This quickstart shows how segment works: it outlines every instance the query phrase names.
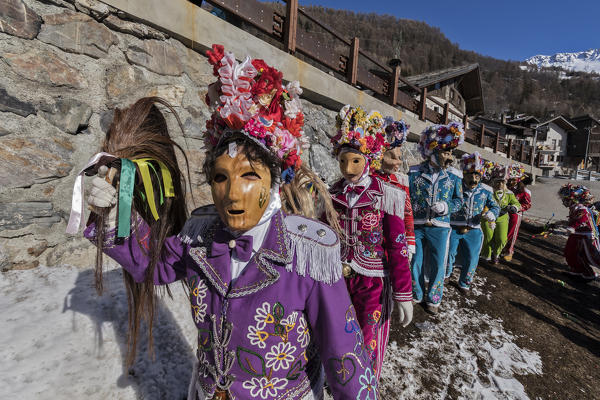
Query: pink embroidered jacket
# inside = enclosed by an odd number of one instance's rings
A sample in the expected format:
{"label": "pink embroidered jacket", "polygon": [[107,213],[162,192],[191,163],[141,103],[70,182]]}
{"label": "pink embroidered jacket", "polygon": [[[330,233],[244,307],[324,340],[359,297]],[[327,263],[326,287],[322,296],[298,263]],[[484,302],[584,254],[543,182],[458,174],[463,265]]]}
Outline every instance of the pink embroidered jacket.
{"label": "pink embroidered jacket", "polygon": [[356,272],[365,276],[390,277],[394,301],[412,301],[412,288],[405,229],[403,218],[406,193],[401,189],[385,182],[376,176],[371,176],[371,183],[361,194],[354,206],[350,207],[348,203],[343,179],[334,184],[330,190],[334,206],[340,217],[340,222],[344,235],[341,246],[341,256],[342,262],[348,264]]}

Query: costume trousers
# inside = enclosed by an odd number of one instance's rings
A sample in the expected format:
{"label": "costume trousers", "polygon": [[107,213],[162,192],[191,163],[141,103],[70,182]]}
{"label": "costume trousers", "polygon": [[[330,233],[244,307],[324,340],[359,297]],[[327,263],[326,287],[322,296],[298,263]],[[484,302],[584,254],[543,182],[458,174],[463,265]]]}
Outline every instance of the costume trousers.
{"label": "costume trousers", "polygon": [[372,277],[361,275],[355,275],[354,277],[345,279],[352,303],[355,309],[357,317],[364,339],[365,346],[369,354],[371,361],[377,380],[379,380],[381,373],[385,351],[389,339],[390,321],[392,306],[391,285],[389,278],[377,277]]}
{"label": "costume trousers", "polygon": [[481,256],[485,258],[497,257],[505,246],[508,239],[509,214],[504,214],[495,220],[495,229],[491,229],[489,221],[484,221],[481,225],[484,237]]}
{"label": "costume trousers", "polygon": [[571,234],[568,239],[565,248],[564,255],[572,273],[584,276],[589,278],[597,275],[592,267],[600,268],[600,253],[590,237],[579,234]]}
{"label": "costume trousers", "polygon": [[[445,273],[446,269],[451,228],[449,227],[442,227],[418,225],[415,228],[415,235],[416,251],[412,258],[411,267],[413,286],[413,298],[420,303],[425,296],[427,303],[435,305],[440,305],[443,295],[443,289]],[[425,283],[424,276],[427,269],[429,276],[427,292],[425,292]],[[427,247],[427,257],[424,257],[424,248]],[[428,264],[428,268],[424,267],[425,260]]]}
{"label": "costume trousers", "polygon": [[460,258],[461,271],[459,279],[459,286],[468,289],[471,284],[475,274],[483,242],[483,233],[480,229],[476,228],[469,229],[466,233],[460,233],[460,228],[453,227],[450,240],[448,262],[446,274],[447,278],[451,275],[455,264]]}
{"label": "costume trousers", "polygon": [[509,226],[508,231],[507,244],[505,248],[504,247],[504,252],[511,255],[514,253],[514,248],[518,235],[522,219],[522,211],[517,213],[509,215]]}

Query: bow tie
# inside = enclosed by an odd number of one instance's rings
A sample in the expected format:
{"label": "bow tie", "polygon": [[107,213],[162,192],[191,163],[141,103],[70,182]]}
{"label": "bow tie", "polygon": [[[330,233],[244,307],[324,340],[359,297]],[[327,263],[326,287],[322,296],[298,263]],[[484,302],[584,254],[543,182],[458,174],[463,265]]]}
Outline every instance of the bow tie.
{"label": "bow tie", "polygon": [[353,192],[357,194],[361,194],[365,189],[365,186],[351,185],[347,185],[344,189],[344,194],[348,194]]}
{"label": "bow tie", "polygon": [[248,262],[252,256],[253,246],[253,237],[249,235],[246,235],[235,238],[229,231],[221,230],[215,234],[211,249],[211,257],[218,257],[226,254],[230,254],[230,251],[235,249],[236,257],[243,262]]}

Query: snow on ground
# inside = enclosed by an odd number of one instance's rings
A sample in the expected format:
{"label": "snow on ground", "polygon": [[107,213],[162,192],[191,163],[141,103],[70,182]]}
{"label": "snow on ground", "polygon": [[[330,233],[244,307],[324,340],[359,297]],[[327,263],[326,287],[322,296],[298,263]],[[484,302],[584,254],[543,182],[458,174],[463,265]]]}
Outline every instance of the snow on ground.
{"label": "snow on ground", "polygon": [[[184,399],[193,364],[195,344],[195,330],[189,314],[187,297],[180,285],[172,285],[174,299],[163,298],[159,305],[159,322],[155,325],[154,334],[156,358],[154,362],[143,349],[131,371],[122,366],[126,349],[127,303],[120,269],[112,267],[104,273],[105,293],[99,297],[93,286],[93,271],[64,266],[51,268],[43,267],[26,271],[10,271],[0,275],[0,306],[3,311],[0,321],[0,356],[4,362],[0,368],[0,399],[61,399],[65,398],[106,399]],[[527,399],[517,374],[541,374],[542,368],[539,355],[517,346],[512,335],[503,330],[501,321],[476,311],[470,301],[468,308],[459,308],[455,295],[446,297],[439,315],[417,325],[419,331],[408,344],[390,343],[382,378],[383,399],[424,399],[443,398],[448,394],[459,394],[465,399]],[[489,292],[480,279],[473,296]],[[144,339],[142,349],[148,346]]]}
{"label": "snow on ground", "polygon": [[[519,347],[514,342],[515,337],[503,329],[501,320],[493,318],[476,310],[475,301],[468,299],[469,308],[459,307],[456,292],[445,297],[438,315],[416,325],[418,333],[412,334],[408,343],[401,345],[395,342],[391,342],[386,353],[385,365],[382,372],[381,386],[383,398],[412,399],[441,399],[448,398],[471,399],[528,399],[523,386],[518,380],[518,374],[542,374],[542,363],[539,354]],[[471,297],[486,293],[484,280],[477,276]]]}
{"label": "snow on ground", "polygon": [[[0,399],[7,399],[184,399],[193,365],[195,342],[195,332],[184,292],[180,285],[171,285],[175,300],[163,299],[159,306],[159,322],[154,329],[155,363],[143,350],[130,373],[123,365],[126,348],[127,316],[127,300],[120,269],[111,269],[104,273],[104,294],[100,297],[95,293],[92,269],[83,270],[70,267],[40,267],[29,271],[12,271],[0,274],[0,307],[2,314],[0,321],[0,357],[3,361],[0,367]],[[146,349],[145,330],[142,335]]]}

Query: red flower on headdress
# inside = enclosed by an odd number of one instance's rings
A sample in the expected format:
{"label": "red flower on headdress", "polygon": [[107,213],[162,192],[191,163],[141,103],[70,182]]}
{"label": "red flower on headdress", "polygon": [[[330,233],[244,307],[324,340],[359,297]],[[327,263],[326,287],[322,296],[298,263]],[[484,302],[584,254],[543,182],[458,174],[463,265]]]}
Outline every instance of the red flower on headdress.
{"label": "red flower on headdress", "polygon": [[212,44],[212,51],[208,49],[207,53],[208,60],[211,65],[213,65],[213,75],[219,76],[218,71],[221,65],[220,64],[221,59],[224,57],[224,46],[222,45]]}
{"label": "red flower on headdress", "polygon": [[289,152],[287,156],[283,161],[283,168],[284,170],[292,166],[296,169],[300,167],[301,161],[300,157],[297,155],[297,151],[298,150],[294,149]]}
{"label": "red flower on headdress", "polygon": [[[271,93],[275,88],[277,91],[276,96],[278,99],[282,92],[282,73],[274,68],[268,66],[261,60],[253,60],[254,67],[258,70],[260,74],[256,82],[252,88],[252,94],[255,96]],[[256,63],[260,66],[258,67],[254,63],[254,61],[261,61],[261,63]]]}
{"label": "red flower on headdress", "polygon": [[286,117],[283,121],[283,125],[285,129],[289,131],[293,136],[297,137],[301,136],[302,129],[304,122],[304,117],[302,113],[298,113],[296,118],[292,119]]}
{"label": "red flower on headdress", "polygon": [[270,67],[261,59],[254,59],[251,61],[253,66],[255,67],[259,74],[260,74],[265,70],[269,69]]}

